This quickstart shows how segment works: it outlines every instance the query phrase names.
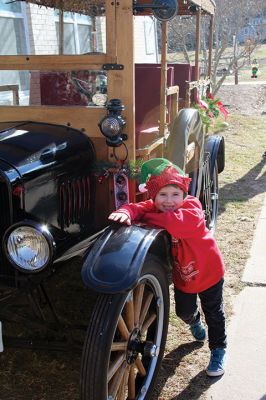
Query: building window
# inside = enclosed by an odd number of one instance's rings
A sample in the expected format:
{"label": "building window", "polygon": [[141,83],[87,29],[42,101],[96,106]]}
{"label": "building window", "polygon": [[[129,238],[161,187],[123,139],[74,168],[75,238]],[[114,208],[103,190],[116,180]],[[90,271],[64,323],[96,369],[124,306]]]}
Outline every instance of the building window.
{"label": "building window", "polygon": [[[91,17],[75,13],[64,12],[64,54],[84,54],[86,53],[102,51],[97,30],[97,27],[100,32],[100,17]],[[59,12],[57,9],[55,12],[56,27],[57,39],[59,44]]]}
{"label": "building window", "polygon": [[[21,2],[7,3],[3,0],[0,0],[0,55],[21,55],[27,53],[27,44],[25,32],[25,5],[21,4]],[[0,85],[3,90],[6,85],[18,85],[22,103],[24,98],[28,96],[29,84],[29,75],[24,71],[11,71],[0,71]],[[9,91],[0,91],[0,104],[12,104],[13,100],[13,94]]]}

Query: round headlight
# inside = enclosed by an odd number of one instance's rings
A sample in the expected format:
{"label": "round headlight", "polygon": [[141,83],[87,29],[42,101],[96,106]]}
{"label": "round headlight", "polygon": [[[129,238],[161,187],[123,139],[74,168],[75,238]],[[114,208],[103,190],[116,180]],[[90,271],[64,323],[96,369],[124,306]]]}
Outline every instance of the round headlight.
{"label": "round headlight", "polygon": [[124,120],[122,120],[120,116],[107,116],[102,120],[100,124],[100,128],[102,132],[106,137],[111,138],[116,136],[120,134],[124,125]]}
{"label": "round headlight", "polygon": [[52,256],[51,251],[51,247],[45,235],[39,230],[33,227],[29,226],[21,226],[16,228],[11,232],[7,238],[6,243],[6,248],[7,254],[13,264],[20,269],[24,270],[28,272],[35,272],[40,270],[44,268],[49,262]]}

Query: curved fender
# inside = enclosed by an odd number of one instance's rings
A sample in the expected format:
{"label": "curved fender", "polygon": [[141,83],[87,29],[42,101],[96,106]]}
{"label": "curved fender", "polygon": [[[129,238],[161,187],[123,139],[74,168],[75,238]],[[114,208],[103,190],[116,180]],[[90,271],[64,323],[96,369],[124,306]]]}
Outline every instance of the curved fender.
{"label": "curved fender", "polygon": [[205,143],[205,152],[209,152],[211,156],[211,173],[213,172],[216,159],[217,159],[218,173],[220,173],[224,170],[225,162],[225,151],[224,140],[223,136],[215,135],[209,135],[211,136],[207,136]]}
{"label": "curved fender", "polygon": [[190,142],[195,142],[198,144],[200,151],[200,163],[203,159],[204,143],[204,136],[203,131],[202,124],[199,113],[196,109],[190,108],[186,108],[180,110],[171,128],[171,131],[166,143],[166,154],[167,158],[184,170],[186,163],[187,147]]}
{"label": "curved fender", "polygon": [[86,259],[81,272],[83,281],[86,286],[96,291],[104,293],[115,293],[127,291],[132,289],[140,276],[145,258],[149,250],[162,257],[165,265],[170,256],[170,237],[168,233],[162,229],[144,228],[136,225],[126,226],[118,224],[114,224],[105,230],[101,237],[96,241]]}

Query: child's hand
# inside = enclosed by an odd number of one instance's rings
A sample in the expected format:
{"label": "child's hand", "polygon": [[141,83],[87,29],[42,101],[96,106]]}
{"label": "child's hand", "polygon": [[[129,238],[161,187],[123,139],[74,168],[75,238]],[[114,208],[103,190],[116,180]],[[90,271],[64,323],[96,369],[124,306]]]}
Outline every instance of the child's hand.
{"label": "child's hand", "polygon": [[124,224],[131,225],[131,220],[129,216],[123,213],[119,212],[114,212],[110,214],[108,218],[110,220]]}

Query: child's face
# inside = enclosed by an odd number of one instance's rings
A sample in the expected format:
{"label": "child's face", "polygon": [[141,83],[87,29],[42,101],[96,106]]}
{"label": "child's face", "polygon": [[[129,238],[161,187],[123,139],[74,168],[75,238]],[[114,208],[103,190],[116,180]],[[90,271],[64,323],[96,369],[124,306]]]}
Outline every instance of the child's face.
{"label": "child's face", "polygon": [[160,189],[155,198],[154,202],[157,209],[163,212],[172,211],[174,211],[182,206],[184,199],[184,192],[179,187],[171,185],[167,185]]}

